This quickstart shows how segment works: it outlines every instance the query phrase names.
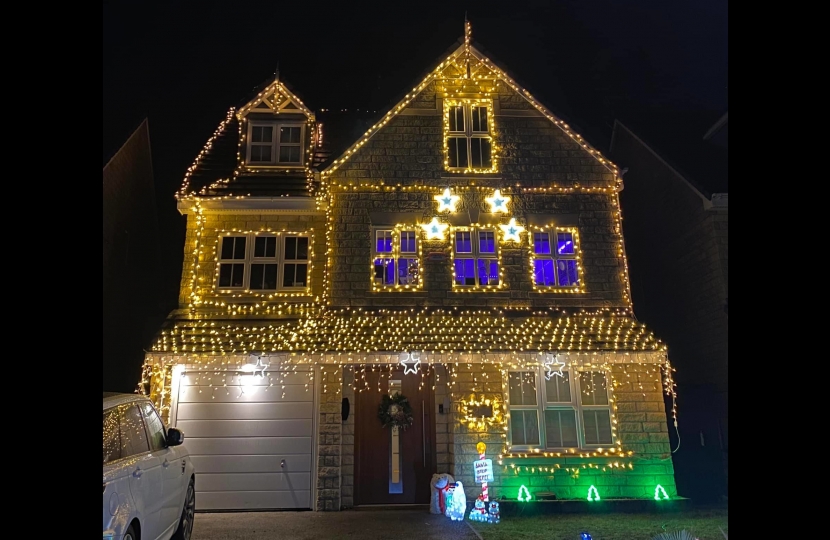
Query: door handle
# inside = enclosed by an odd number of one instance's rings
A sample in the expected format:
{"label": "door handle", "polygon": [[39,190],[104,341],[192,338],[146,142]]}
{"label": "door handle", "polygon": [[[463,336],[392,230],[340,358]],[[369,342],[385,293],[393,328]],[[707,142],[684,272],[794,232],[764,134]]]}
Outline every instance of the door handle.
{"label": "door handle", "polygon": [[166,458],[165,461],[163,463],[163,467],[165,468],[169,468],[170,464],[170,463]]}
{"label": "door handle", "polygon": [[139,479],[143,476],[144,472],[142,471],[140,467],[136,469],[133,474],[134,477]]}

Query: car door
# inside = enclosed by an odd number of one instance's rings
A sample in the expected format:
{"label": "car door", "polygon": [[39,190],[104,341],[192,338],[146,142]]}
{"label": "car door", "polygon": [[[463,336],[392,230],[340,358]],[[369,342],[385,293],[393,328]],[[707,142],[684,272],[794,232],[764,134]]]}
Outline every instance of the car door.
{"label": "car door", "polygon": [[131,464],[120,455],[122,451],[120,434],[119,413],[117,407],[103,411],[103,531],[109,531],[116,534],[123,534],[128,524],[130,516],[130,477],[132,473]]}
{"label": "car door", "polygon": [[163,486],[163,502],[160,515],[161,533],[172,533],[179,522],[183,506],[184,492],[184,468],[179,458],[177,449],[167,447],[165,428],[152,403],[148,401],[140,403],[140,407],[146,426],[152,453],[160,460],[162,466]]}
{"label": "car door", "polygon": [[132,496],[138,511],[142,518],[142,538],[154,540],[160,537],[163,531],[161,524],[161,518],[163,479],[162,467],[160,459],[150,451],[150,445],[142,416],[137,404],[133,403],[119,407],[122,448],[122,459],[127,458],[131,473],[129,482]]}

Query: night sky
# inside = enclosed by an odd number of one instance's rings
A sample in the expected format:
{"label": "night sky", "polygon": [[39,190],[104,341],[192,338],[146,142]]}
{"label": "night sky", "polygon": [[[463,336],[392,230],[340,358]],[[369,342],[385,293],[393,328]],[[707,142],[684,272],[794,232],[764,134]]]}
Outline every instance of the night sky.
{"label": "night sky", "polygon": [[[353,109],[385,111],[417,83],[462,35],[466,10],[473,25],[475,41],[548,108],[569,122],[598,147],[607,151],[614,118],[638,110],[640,126],[671,112],[711,125],[728,109],[728,3],[724,0],[667,1],[663,0],[566,0],[518,2],[327,2],[235,1],[105,2],[103,21],[103,155],[104,163],[145,116],[149,118],[161,235],[162,275],[159,285],[166,306],[174,309],[181,270],[184,218],[177,214],[173,196],[186,170],[227,111],[280,68],[281,75],[311,109]],[[137,372],[137,366],[112,367]]]}

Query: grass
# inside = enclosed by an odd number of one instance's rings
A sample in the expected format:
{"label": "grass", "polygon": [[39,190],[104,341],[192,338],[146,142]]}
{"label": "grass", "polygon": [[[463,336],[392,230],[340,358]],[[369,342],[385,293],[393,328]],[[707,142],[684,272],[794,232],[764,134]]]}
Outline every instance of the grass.
{"label": "grass", "polygon": [[675,532],[685,529],[701,540],[725,540],[719,528],[728,534],[728,508],[715,510],[694,510],[686,512],[667,514],[632,514],[550,515],[546,516],[505,518],[500,525],[492,525],[476,523],[472,524],[485,540],[579,540],[581,532],[589,532],[595,540],[651,540],[656,536],[664,532]]}

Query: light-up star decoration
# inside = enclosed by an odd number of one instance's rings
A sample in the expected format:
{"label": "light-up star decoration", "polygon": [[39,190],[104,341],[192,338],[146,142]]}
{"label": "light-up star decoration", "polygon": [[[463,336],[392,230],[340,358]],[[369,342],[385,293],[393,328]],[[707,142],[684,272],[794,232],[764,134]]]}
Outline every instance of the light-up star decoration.
{"label": "light-up star decoration", "polygon": [[400,359],[400,364],[404,369],[404,375],[417,374],[421,365],[421,353],[417,352],[411,353],[402,353]]}
{"label": "light-up star decoration", "polygon": [[[271,364],[264,364],[261,357],[258,357],[256,364],[247,364],[242,367],[241,371],[254,375],[260,378],[264,378],[266,371]],[[256,374],[259,373],[259,375]]]}
{"label": "light-up star decoration", "polygon": [[493,196],[485,199],[488,204],[490,204],[492,213],[509,213],[508,205],[512,199],[511,197],[503,196],[500,190],[496,190]]}
{"label": "light-up star decoration", "polygon": [[500,226],[504,234],[504,240],[507,241],[520,242],[521,240],[520,235],[525,232],[525,228],[517,224],[516,219],[512,218],[509,224]]}
{"label": "light-up star decoration", "polygon": [[457,210],[457,205],[461,198],[452,194],[451,190],[449,188],[444,191],[444,193],[435,197],[435,199],[439,204],[438,212],[448,212],[455,213]]}
{"label": "light-up star decoration", "polygon": [[431,223],[420,225],[426,231],[428,240],[445,240],[446,232],[450,225],[443,224],[439,221],[437,217],[434,217]]}
{"label": "light-up star decoration", "polygon": [[545,359],[544,366],[546,370],[546,380],[550,381],[555,375],[561,378],[565,378],[564,371],[566,364],[560,361],[558,355],[552,354],[547,354]]}

